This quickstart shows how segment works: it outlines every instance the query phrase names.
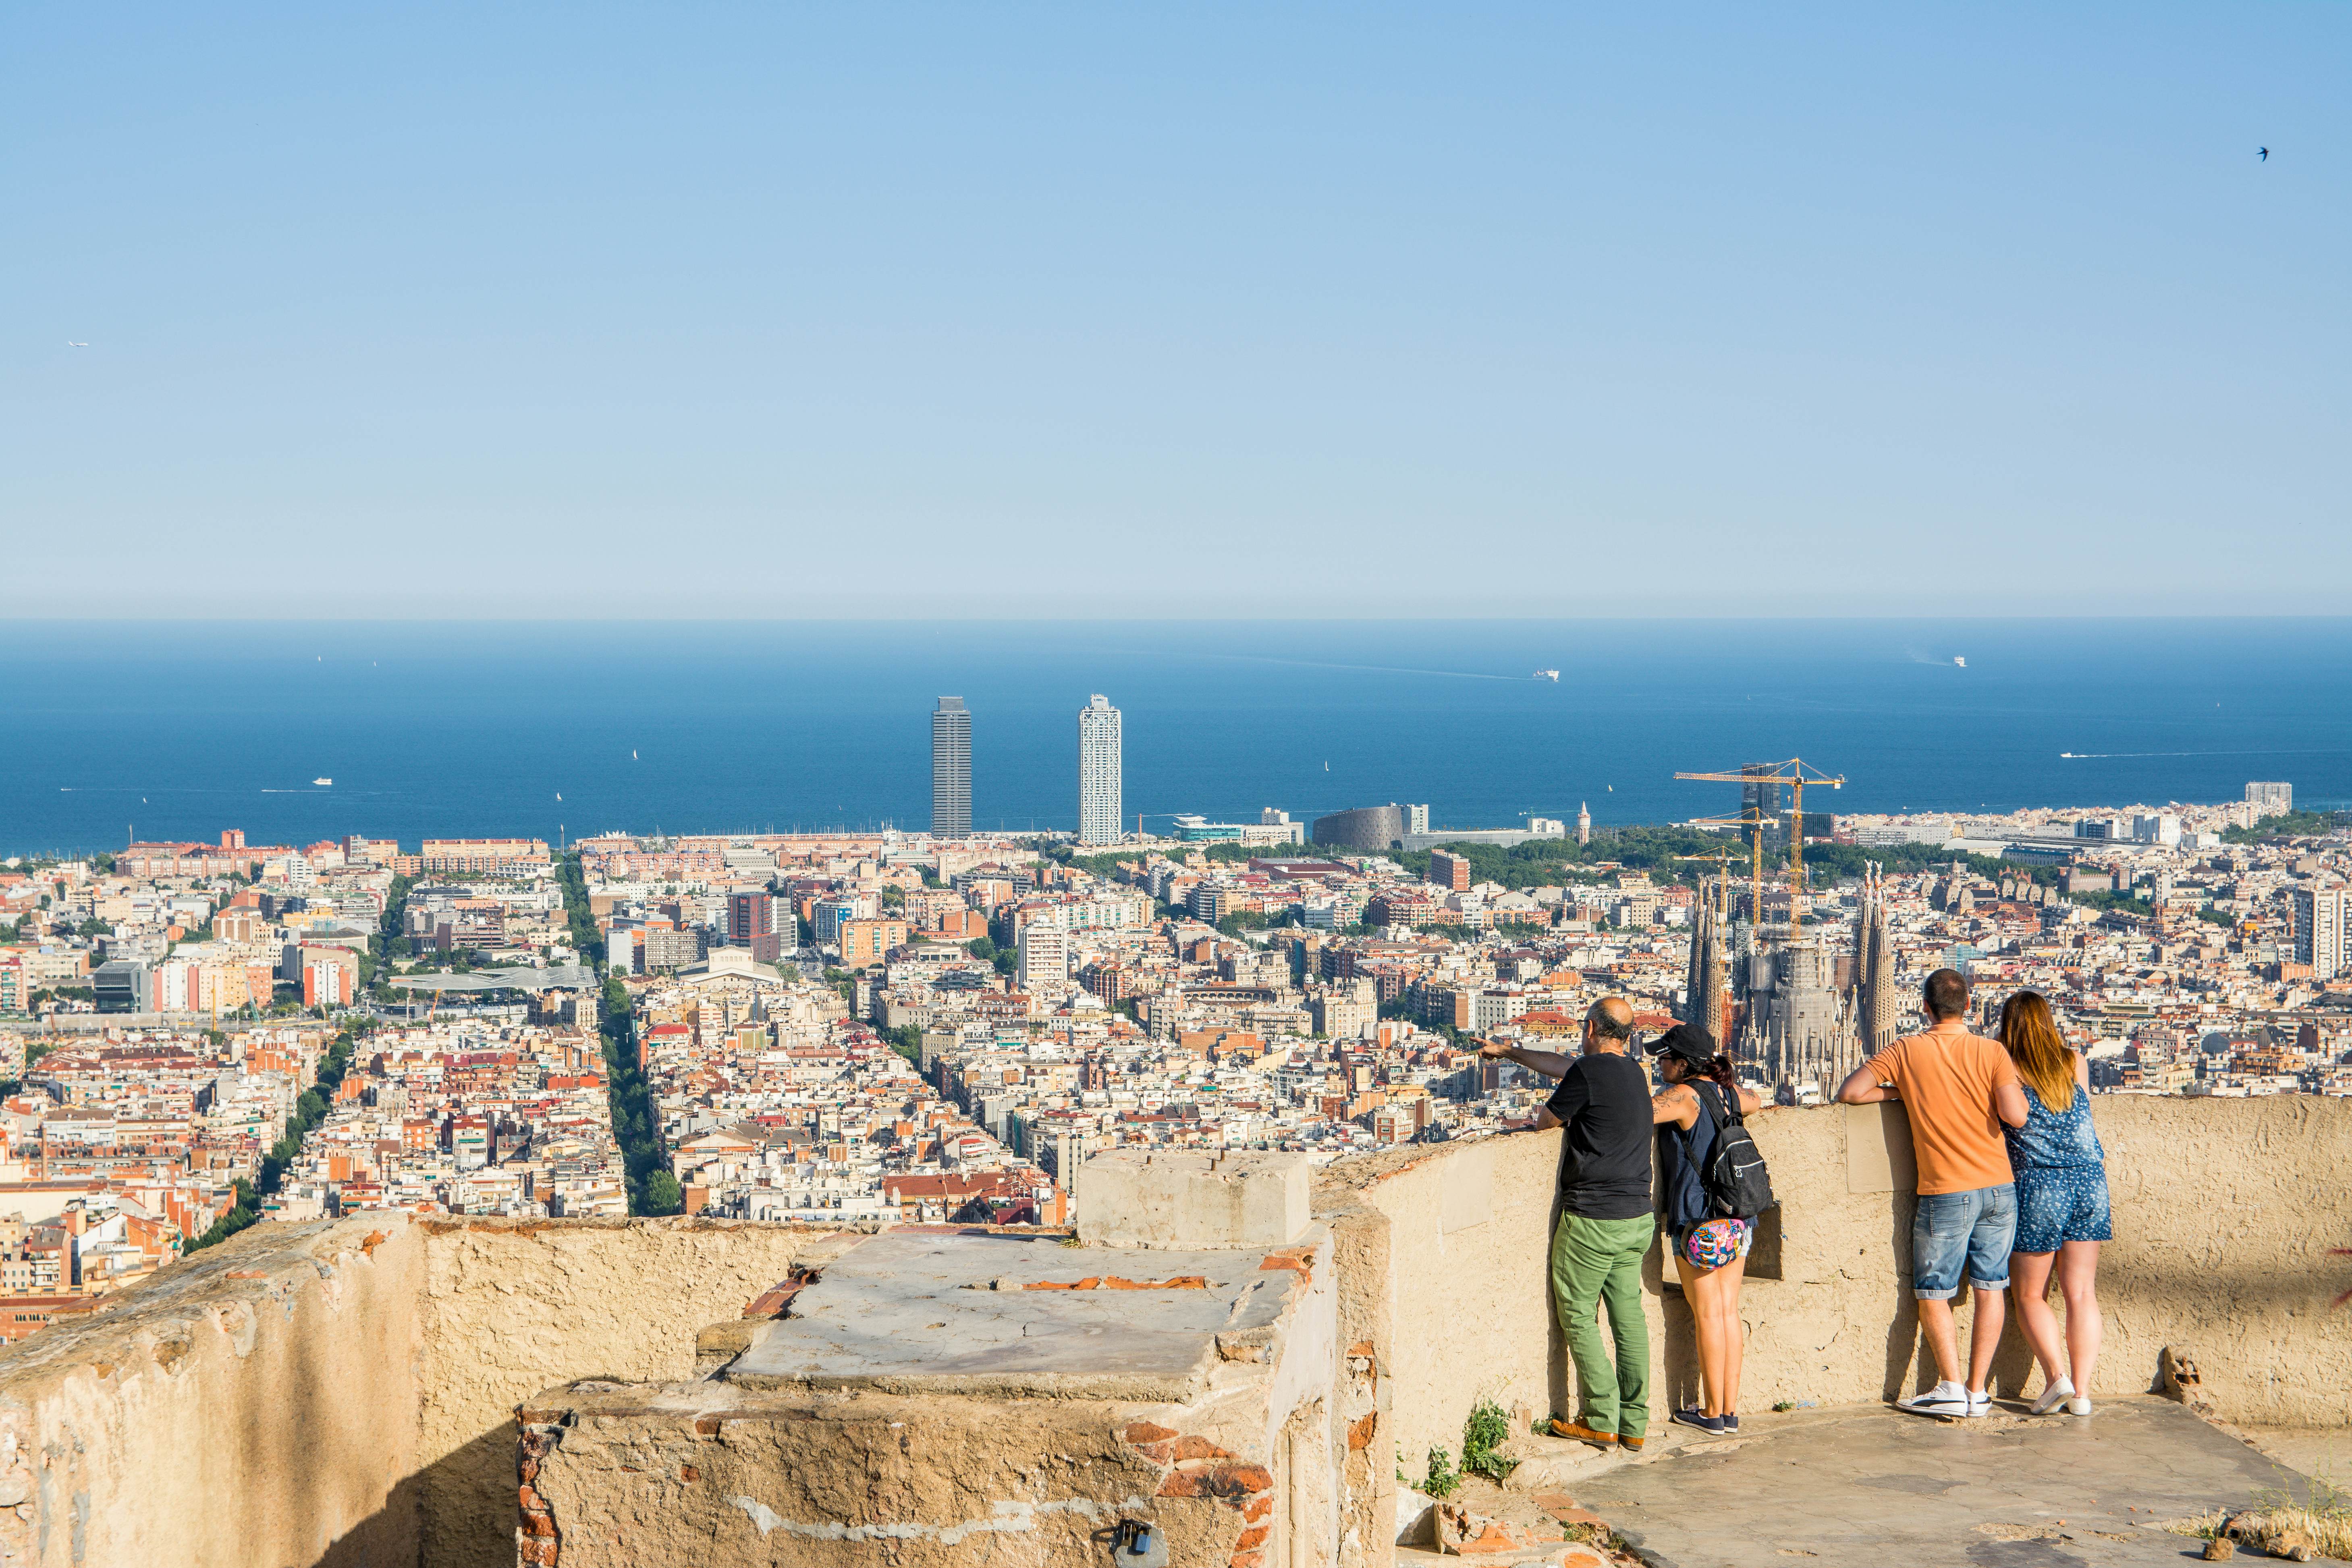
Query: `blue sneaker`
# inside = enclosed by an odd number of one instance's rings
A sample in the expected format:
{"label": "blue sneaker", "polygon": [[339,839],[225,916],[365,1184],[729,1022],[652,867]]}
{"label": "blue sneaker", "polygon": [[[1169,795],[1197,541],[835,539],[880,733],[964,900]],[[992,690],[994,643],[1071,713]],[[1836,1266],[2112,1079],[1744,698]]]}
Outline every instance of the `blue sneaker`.
{"label": "blue sneaker", "polygon": [[1727,1411],[1719,1419],[1722,1430],[1727,1434],[1737,1433],[1739,1429],[1738,1414]]}
{"label": "blue sneaker", "polygon": [[1687,1407],[1675,1410],[1671,1418],[1675,1422],[1693,1427],[1710,1435],[1722,1435],[1726,1429],[1723,1417],[1706,1415],[1700,1407]]}

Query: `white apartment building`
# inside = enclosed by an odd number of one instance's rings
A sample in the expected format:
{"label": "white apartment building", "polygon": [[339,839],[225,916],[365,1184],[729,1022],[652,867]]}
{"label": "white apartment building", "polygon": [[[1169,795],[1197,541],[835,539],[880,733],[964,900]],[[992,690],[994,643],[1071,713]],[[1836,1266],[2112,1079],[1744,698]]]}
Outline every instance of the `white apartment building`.
{"label": "white apartment building", "polygon": [[1070,942],[1069,934],[1056,925],[1034,921],[1023,928],[1018,940],[1018,977],[1024,988],[1044,981],[1061,983],[1068,980]]}
{"label": "white apartment building", "polygon": [[2305,887],[2293,890],[2295,961],[2311,965],[2314,978],[2324,980],[2336,976],[2344,967],[2346,953],[2346,889]]}

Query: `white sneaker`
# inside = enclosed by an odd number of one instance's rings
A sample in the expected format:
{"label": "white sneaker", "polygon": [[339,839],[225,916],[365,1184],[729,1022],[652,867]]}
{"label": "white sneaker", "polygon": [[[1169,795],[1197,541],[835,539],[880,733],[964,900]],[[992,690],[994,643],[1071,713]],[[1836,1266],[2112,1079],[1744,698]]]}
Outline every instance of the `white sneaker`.
{"label": "white sneaker", "polygon": [[1957,1382],[1944,1381],[1926,1392],[1896,1402],[1897,1408],[1909,1412],[1942,1417],[1964,1417],[1977,1413],[1972,1398],[1964,1385]]}
{"label": "white sneaker", "polygon": [[2084,1396],[2074,1396],[2068,1401],[2067,1407],[2069,1414],[2077,1416],[2087,1417],[2093,1414],[2093,1405],[2091,1400]]}
{"label": "white sneaker", "polygon": [[2048,1384],[2031,1407],[2031,1413],[2037,1416],[2047,1415],[2063,1404],[2074,1398],[2074,1391],[2069,1378],[2061,1376]]}
{"label": "white sneaker", "polygon": [[1969,1409],[1967,1413],[1969,1416],[1982,1416],[1990,1414],[1990,1397],[1989,1390],[1982,1392],[1968,1391]]}

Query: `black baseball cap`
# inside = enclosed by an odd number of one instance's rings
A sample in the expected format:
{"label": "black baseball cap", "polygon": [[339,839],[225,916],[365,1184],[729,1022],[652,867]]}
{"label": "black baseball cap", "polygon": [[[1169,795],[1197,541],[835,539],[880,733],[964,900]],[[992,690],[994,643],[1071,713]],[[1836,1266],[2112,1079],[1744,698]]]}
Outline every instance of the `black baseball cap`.
{"label": "black baseball cap", "polygon": [[1680,1022],[1647,1044],[1646,1050],[1653,1058],[1671,1054],[1699,1066],[1708,1065],[1720,1052],[1714,1036],[1701,1026]]}

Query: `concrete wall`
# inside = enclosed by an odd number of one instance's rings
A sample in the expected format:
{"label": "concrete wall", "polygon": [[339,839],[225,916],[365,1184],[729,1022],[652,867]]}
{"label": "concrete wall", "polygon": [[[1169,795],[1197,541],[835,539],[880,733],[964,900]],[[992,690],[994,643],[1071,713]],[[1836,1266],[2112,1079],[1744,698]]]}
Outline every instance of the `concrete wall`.
{"label": "concrete wall", "polygon": [[430,1568],[511,1565],[515,1560],[517,1405],[559,1380],[588,1377],[634,1384],[684,1379],[694,1374],[697,1330],[718,1321],[740,1318],[747,1303],[784,1279],[793,1259],[837,1233],[790,1226],[701,1219],[575,1221],[424,1220],[416,1409],[421,1561]]}
{"label": "concrete wall", "polygon": [[[2352,1310],[2329,1312],[2328,1301],[2352,1282],[2352,1265],[2326,1254],[2352,1238],[2352,1102],[2303,1097],[2219,1101],[2100,1097],[2094,1114],[2108,1154],[2116,1239],[2104,1250],[2100,1284],[2106,1338],[2094,1394],[2148,1391],[2167,1344],[2192,1351],[2221,1415],[2243,1424],[2337,1426],[2352,1423]],[[1342,1335],[1369,1352],[1350,1419],[1365,1461],[1349,1466],[1347,1519],[1362,1540],[1382,1542],[1398,1466],[1418,1474],[1432,1445],[1459,1455],[1463,1421],[1482,1396],[1537,1412],[1574,1410],[1570,1376],[1549,1301],[1546,1255],[1552,1224],[1559,1134],[1528,1134],[1343,1160],[1322,1173],[1316,1217],[1333,1227],[1340,1266]],[[1933,1381],[1909,1296],[1910,1145],[1900,1107],[1769,1110],[1750,1122],[1779,1194],[1777,1279],[1750,1277],[1741,1297],[1748,1335],[1741,1405],[1759,1410],[1780,1399],[1838,1403],[1880,1400]],[[1654,1247],[1644,1269],[1660,1416],[1697,1392],[1692,1336],[1679,1293],[1661,1291]],[[2013,1321],[1994,1373],[1997,1388],[2019,1392],[2035,1383]],[[1753,1270],[1772,1269],[1771,1247],[1759,1246]]]}
{"label": "concrete wall", "polygon": [[260,1226],[164,1273],[106,1313],[47,1331],[0,1356],[0,1548],[10,1564],[387,1564],[416,1560],[415,1357],[423,1243],[400,1219]]}
{"label": "concrete wall", "polygon": [[515,1553],[517,1403],[558,1379],[598,1375],[632,1380],[691,1376],[698,1328],[733,1318],[834,1232],[700,1219],[603,1221],[422,1220],[383,1214],[298,1225],[263,1224],[127,1293],[121,1305],[0,1352],[0,1561],[47,1564],[248,1564],[257,1567],[512,1564]]}

